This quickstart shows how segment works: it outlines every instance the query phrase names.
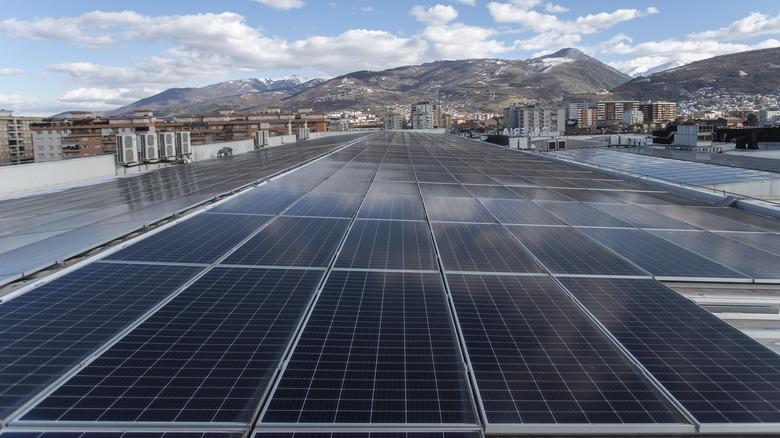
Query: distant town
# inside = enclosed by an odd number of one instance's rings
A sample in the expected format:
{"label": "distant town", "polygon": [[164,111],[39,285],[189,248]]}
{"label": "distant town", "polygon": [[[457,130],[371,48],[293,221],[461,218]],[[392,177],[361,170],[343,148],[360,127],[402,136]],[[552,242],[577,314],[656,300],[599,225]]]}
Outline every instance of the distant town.
{"label": "distant town", "polygon": [[[645,102],[626,100],[603,100],[553,104],[523,102],[506,107],[502,114],[470,113],[451,103],[424,101],[411,105],[388,106],[380,114],[370,114],[359,111],[347,111],[336,113],[316,112],[314,107],[298,107],[291,111],[284,111],[279,107],[269,107],[263,112],[247,114],[239,113],[232,107],[224,107],[214,114],[204,114],[157,117],[152,110],[136,110],[132,116],[104,117],[87,112],[72,112],[52,118],[16,117],[11,110],[0,110],[0,165],[34,163],[117,154],[117,162],[153,161],[181,157],[184,138],[186,147],[244,140],[252,140],[256,147],[262,147],[275,137],[292,137],[292,141],[306,139],[313,133],[365,130],[436,129],[471,138],[483,138],[493,135],[524,138],[598,134],[654,134],[670,125],[686,124],[734,128],[780,126],[780,97],[776,95],[752,95],[719,93],[709,90],[681,94],[679,102]],[[138,156],[127,158],[119,148],[133,137]]]}

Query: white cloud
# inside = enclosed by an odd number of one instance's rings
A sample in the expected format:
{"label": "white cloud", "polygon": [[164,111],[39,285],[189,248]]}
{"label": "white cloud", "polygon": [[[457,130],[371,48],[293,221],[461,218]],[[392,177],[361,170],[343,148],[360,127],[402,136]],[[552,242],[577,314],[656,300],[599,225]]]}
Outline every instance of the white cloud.
{"label": "white cloud", "polygon": [[454,0],[458,3],[464,4],[472,6],[476,6],[475,0]]}
{"label": "white cloud", "polygon": [[8,68],[0,68],[0,76],[7,76],[20,75],[25,73],[25,71],[20,69]]}
{"label": "white cloud", "polygon": [[287,10],[304,7],[306,3],[302,0],[252,0],[258,3],[280,10]]}
{"label": "white cloud", "polygon": [[651,7],[643,11],[635,9],[619,9],[613,12],[605,12],[579,17],[573,21],[559,20],[557,16],[538,12],[531,9],[540,3],[536,1],[517,1],[510,3],[490,2],[487,8],[497,23],[512,23],[520,25],[522,29],[540,33],[555,31],[562,33],[581,34],[592,34],[611,27],[621,22],[658,12],[657,8]]}
{"label": "white cloud", "polygon": [[733,22],[730,26],[714,30],[690,34],[687,37],[692,40],[709,40],[732,41],[746,39],[771,33],[780,33],[780,13],[775,17],[771,18],[764,14],[754,12],[743,19]]}
{"label": "white cloud", "polygon": [[62,95],[58,100],[62,102],[77,104],[87,103],[92,104],[100,103],[121,106],[133,103],[141,99],[158,93],[162,91],[158,89],[145,89],[111,88],[107,89],[99,88],[78,88],[69,91]]}
{"label": "white cloud", "polygon": [[513,50],[512,48],[492,38],[498,32],[492,29],[466,25],[461,23],[455,23],[447,25],[428,26],[422,33],[422,38],[433,45],[424,57],[430,60],[448,59],[480,58],[494,56]]}
{"label": "white cloud", "polygon": [[545,5],[545,9],[547,12],[554,13],[561,13],[568,12],[569,10],[570,9],[559,5],[556,5],[552,3],[548,3]]}
{"label": "white cloud", "polygon": [[565,47],[574,47],[578,45],[582,38],[580,34],[561,34],[555,31],[550,31],[535,36],[529,39],[516,41],[514,45],[515,49],[527,51],[534,50],[540,50],[545,51],[544,55],[549,52],[556,51]]}
{"label": "white cloud", "polygon": [[411,16],[412,15],[419,21],[428,23],[432,25],[442,25],[455,20],[458,16],[458,12],[454,7],[439,4],[427,9],[421,6],[414,6],[410,12]]}

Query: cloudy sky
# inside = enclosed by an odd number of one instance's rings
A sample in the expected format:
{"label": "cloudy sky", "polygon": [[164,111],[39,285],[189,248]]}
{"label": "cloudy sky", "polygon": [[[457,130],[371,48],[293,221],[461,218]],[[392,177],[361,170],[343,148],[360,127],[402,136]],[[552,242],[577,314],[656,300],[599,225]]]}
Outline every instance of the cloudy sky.
{"label": "cloudy sky", "polygon": [[379,70],[437,60],[479,58],[525,59],[573,46],[630,75],[675,60],[686,61],[759,48],[780,47],[780,8],[775,1],[752,1],[743,9],[739,3],[722,0],[557,1],[527,0],[443,0],[427,3],[416,0],[187,0],[136,0],[132,2],[39,0],[32,2],[4,2],[0,23],[0,108],[14,110],[14,115],[50,115],[69,110],[109,110],[174,87],[195,87],[240,78],[277,78],[296,73],[305,77],[334,76],[358,70]]}

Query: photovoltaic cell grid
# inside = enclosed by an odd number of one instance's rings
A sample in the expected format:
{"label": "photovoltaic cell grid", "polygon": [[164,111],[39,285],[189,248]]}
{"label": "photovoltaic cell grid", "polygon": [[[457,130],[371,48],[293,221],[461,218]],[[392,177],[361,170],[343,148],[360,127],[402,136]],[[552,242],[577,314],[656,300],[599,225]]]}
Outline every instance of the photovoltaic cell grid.
{"label": "photovoltaic cell grid", "polygon": [[272,216],[266,216],[210,213],[206,212],[187,219],[178,224],[106,257],[105,260],[137,261],[183,263],[212,263],[272,219]]}
{"label": "photovoltaic cell grid", "polygon": [[192,267],[127,264],[93,263],[36,288],[18,297],[0,304],[0,417],[4,419],[15,408],[32,397],[46,385],[63,374],[144,313],[177,290],[201,269]]}
{"label": "photovoltaic cell grid", "polygon": [[440,276],[435,273],[346,272],[332,271],[262,418],[262,424],[277,423],[474,423],[475,419]]}
{"label": "photovoltaic cell grid", "polygon": [[436,270],[437,266],[430,235],[427,223],[420,221],[397,221],[357,220],[353,224],[336,261],[334,268],[354,268],[416,270]]}
{"label": "photovoltaic cell grid", "polygon": [[685,183],[697,186],[752,181],[778,179],[778,175],[774,173],[714,165],[705,163],[689,162],[663,158],[639,155],[597,148],[552,152],[557,157],[619,170],[666,180]]}
{"label": "photovoltaic cell grid", "polygon": [[104,421],[127,422],[250,422],[286,346],[322,276],[322,271],[261,269],[214,268],[144,322],[25,415],[21,420],[87,422]]}
{"label": "photovoltaic cell grid", "polygon": [[683,423],[684,419],[637,371],[610,342],[582,313],[549,277],[495,275],[491,276],[447,274],[447,279],[488,423],[549,424],[632,424],[646,426],[659,423]]}
{"label": "photovoltaic cell grid", "polygon": [[671,393],[701,423],[774,423],[780,426],[780,357],[736,329],[660,283],[649,280],[562,278],[562,283]]}
{"label": "photovoltaic cell grid", "polygon": [[481,432],[476,431],[471,432],[361,432],[335,432],[331,433],[323,432],[305,432],[287,433],[257,432],[251,438],[482,438]]}
{"label": "photovoltaic cell grid", "polygon": [[222,264],[233,265],[282,266],[326,267],[347,230],[350,221],[346,219],[338,219],[282,216],[270,223],[255,236],[233,252],[224,260]]}
{"label": "photovoltaic cell grid", "polygon": [[62,432],[60,431],[56,432],[50,431],[48,432],[6,432],[0,434],[4,438],[241,438],[244,434],[236,433],[204,432],[205,433],[189,432]]}

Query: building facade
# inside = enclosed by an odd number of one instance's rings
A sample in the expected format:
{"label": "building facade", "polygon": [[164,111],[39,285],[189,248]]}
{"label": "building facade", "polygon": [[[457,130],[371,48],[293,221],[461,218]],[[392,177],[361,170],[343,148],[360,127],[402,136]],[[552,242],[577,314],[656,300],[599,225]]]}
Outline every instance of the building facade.
{"label": "building facade", "polygon": [[557,135],[565,131],[565,108],[532,104],[526,105],[515,105],[505,108],[504,113],[504,124],[506,129],[517,132],[521,136],[534,136]]}
{"label": "building facade", "polygon": [[435,129],[443,127],[442,115],[439,106],[435,103],[426,101],[413,104],[411,107],[410,121],[413,129]]}
{"label": "building facade", "polygon": [[622,123],[624,113],[638,108],[639,102],[637,101],[599,101],[597,104],[599,115],[599,121],[607,123]]}
{"label": "building facade", "polygon": [[0,110],[0,165],[28,163],[34,161],[34,153],[32,133],[30,126],[43,120],[42,118],[30,117],[19,117],[13,116],[13,111],[5,110]]}
{"label": "building facade", "polygon": [[116,135],[132,133],[136,134],[172,132],[189,132],[192,145],[204,144],[253,139],[256,131],[267,131],[271,137],[282,135],[295,135],[299,129],[307,129],[311,132],[328,132],[329,119],[325,113],[313,112],[311,107],[299,107],[296,112],[282,112],[279,107],[270,107],[264,113],[239,114],[229,108],[223,108],[216,114],[174,116],[170,121],[153,115],[153,110],[136,110],[132,116],[120,117],[93,117],[90,113],[74,112],[62,118],[50,119],[33,126],[33,143],[36,153],[36,160],[45,161],[116,154]]}
{"label": "building facade", "polygon": [[598,125],[598,117],[599,113],[597,108],[585,108],[577,110],[576,114],[577,126],[580,127],[592,127]]}
{"label": "building facade", "polygon": [[660,102],[655,102],[641,103],[638,108],[643,114],[645,122],[667,122],[675,120],[676,116],[676,103],[672,102],[658,101]]}
{"label": "building facade", "polygon": [[643,112],[636,109],[624,112],[622,123],[629,125],[639,125],[643,123],[645,119]]}

